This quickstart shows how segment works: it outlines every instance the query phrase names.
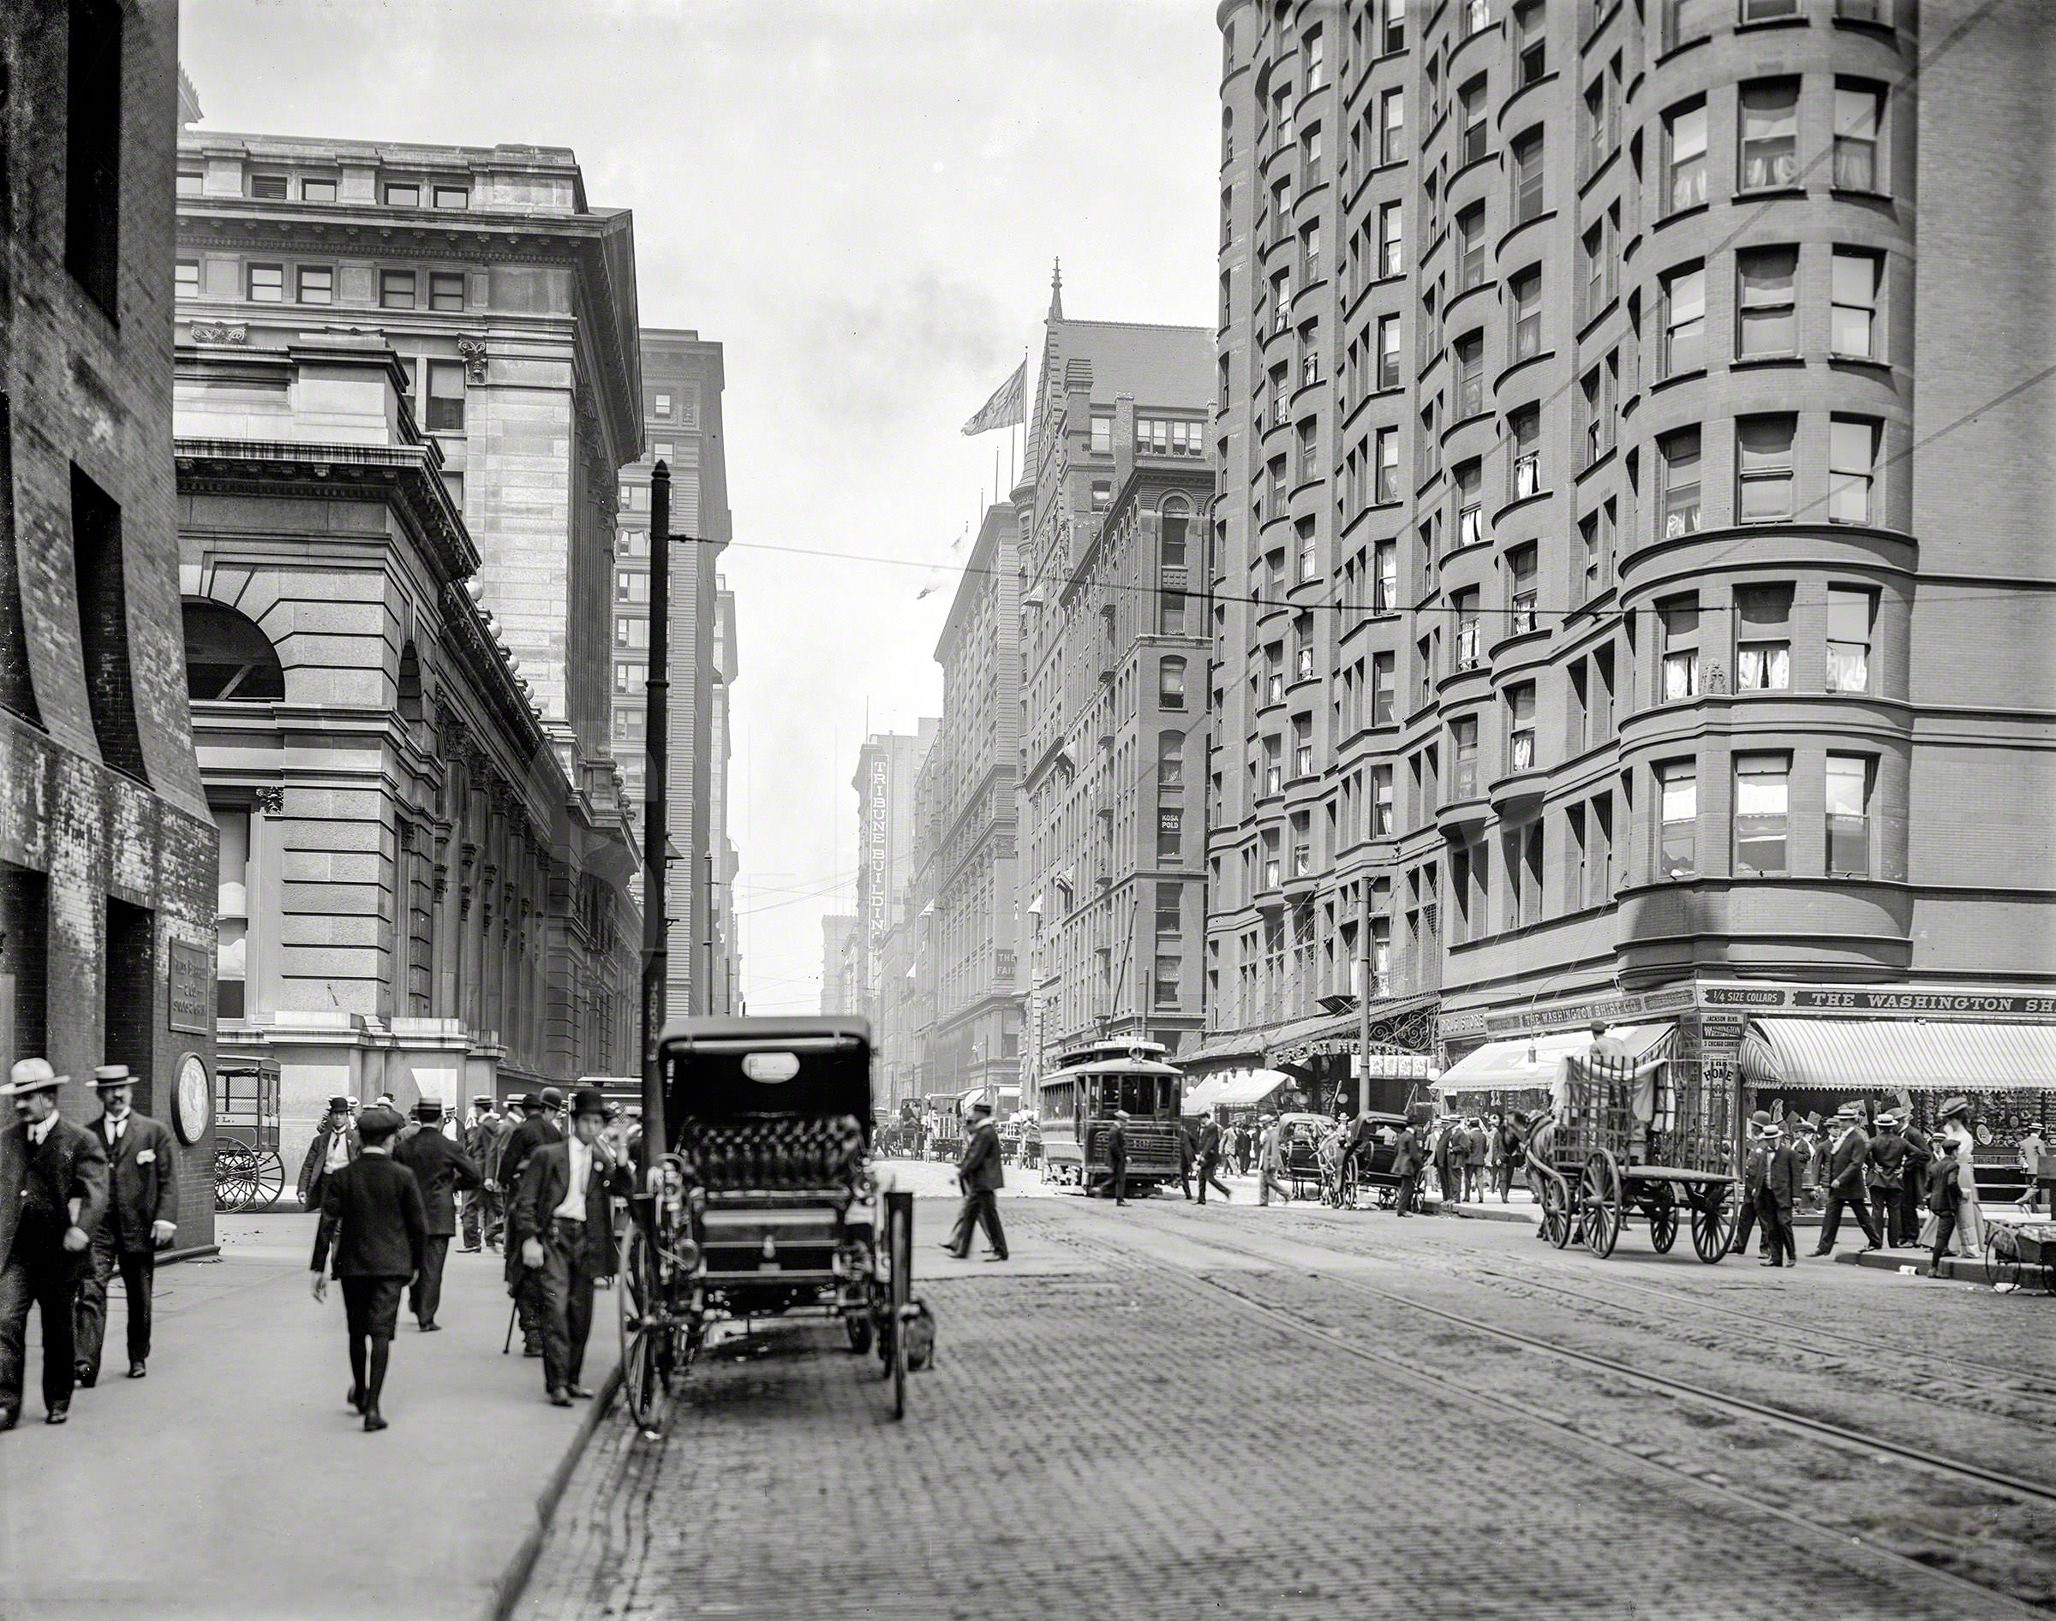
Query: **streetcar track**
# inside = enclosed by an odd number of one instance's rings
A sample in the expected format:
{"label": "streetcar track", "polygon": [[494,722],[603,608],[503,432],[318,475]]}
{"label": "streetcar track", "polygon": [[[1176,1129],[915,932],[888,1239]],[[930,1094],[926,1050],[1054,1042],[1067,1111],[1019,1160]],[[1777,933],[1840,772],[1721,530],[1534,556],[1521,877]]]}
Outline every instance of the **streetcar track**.
{"label": "streetcar track", "polygon": [[[1073,1233],[1063,1240],[1095,1248],[1121,1265],[1202,1298],[1227,1301],[1253,1320],[1380,1368],[1414,1386],[1528,1422],[1566,1444],[1627,1470],[1639,1469],[1753,1514],[1767,1515],[1797,1529],[1809,1547],[1823,1540],[1819,1521],[1729,1485],[1725,1481],[1591,1436],[1568,1418],[1475,1387],[1354,1342],[1338,1333],[1309,1323],[1283,1307],[1256,1298],[1215,1277],[1174,1268],[1148,1269],[1109,1235],[1090,1237]],[[1857,1447],[1872,1460],[1882,1451],[1930,1472],[1965,1480],[2040,1504],[2056,1505],[2056,1488],[1984,1470],[1898,1443],[1865,1436],[1770,1406],[1701,1389],[1589,1353],[1575,1352],[1367,1285],[1351,1289],[1444,1320],[1475,1333],[1574,1362],[1684,1398],[1738,1412],[1768,1426]],[[2050,1612],[2011,1593],[1861,1536],[1831,1538],[1827,1546],[1846,1559],[1851,1548],[1897,1572],[1914,1571],[1986,1603],[1999,1601],[2014,1615],[2046,1621]],[[1275,1257],[1213,1239],[1202,1245],[1290,1271],[1305,1270]],[[1348,1287],[1358,1282],[1315,1270],[1310,1275]]]}
{"label": "streetcar track", "polygon": [[[1781,1328],[1816,1340],[1831,1341],[1852,1347],[1856,1353],[1876,1358],[1904,1357],[1909,1360],[1932,1360],[1936,1354],[1931,1347],[1914,1346],[1899,1340],[1883,1342],[1741,1308],[1637,1279],[1609,1277],[1602,1280],[1607,1287],[1620,1288],[1736,1318],[1757,1327]],[[1939,1376],[1960,1379],[1960,1372],[1981,1373],[2012,1382],[2012,1389],[2056,1399],[2056,1381],[2045,1380],[2030,1370],[1960,1355],[1953,1350],[1948,1353],[1949,1371]],[[1500,1272],[1479,1262],[1478,1270],[1491,1275],[1535,1283],[1525,1275]],[[1316,1230],[1341,1236],[1351,1231],[1331,1221],[1320,1221]],[[1458,1251],[1438,1242],[1436,1253],[1453,1260],[1458,1258]]]}
{"label": "streetcar track", "polygon": [[[1613,1376],[1748,1417],[1804,1431],[1874,1457],[1882,1451],[1924,1468],[1961,1478],[2039,1504],[2056,1507],[2056,1483],[2044,1483],[1968,1461],[1953,1459],[1886,1437],[1870,1436],[1829,1420],[1819,1419],[1747,1397],[1725,1393],[1675,1376],[1652,1372],[1598,1353],[1564,1345],[1446,1308],[1425,1303],[1358,1278],[1317,1270],[1312,1274],[1350,1294],[1373,1298],[1530,1351],[1589,1367]],[[1180,1232],[1181,1239],[1281,1268],[1293,1266],[1274,1255],[1224,1242],[1215,1234],[1202,1239]]]}

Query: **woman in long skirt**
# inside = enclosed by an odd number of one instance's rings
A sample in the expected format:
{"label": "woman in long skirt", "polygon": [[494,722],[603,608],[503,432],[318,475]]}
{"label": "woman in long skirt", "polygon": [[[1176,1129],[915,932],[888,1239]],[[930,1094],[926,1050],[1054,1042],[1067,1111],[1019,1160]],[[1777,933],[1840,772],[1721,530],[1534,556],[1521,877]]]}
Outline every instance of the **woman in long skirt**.
{"label": "woman in long skirt", "polygon": [[1982,1255],[1986,1246],[1987,1232],[1974,1170],[1973,1154],[1977,1144],[1969,1123],[1971,1106],[1965,1097],[1956,1096],[1946,1099],[1939,1113],[1943,1132],[1959,1144],[1957,1159],[1963,1201],[1958,1218],[1958,1232],[1964,1253],[1973,1256]]}

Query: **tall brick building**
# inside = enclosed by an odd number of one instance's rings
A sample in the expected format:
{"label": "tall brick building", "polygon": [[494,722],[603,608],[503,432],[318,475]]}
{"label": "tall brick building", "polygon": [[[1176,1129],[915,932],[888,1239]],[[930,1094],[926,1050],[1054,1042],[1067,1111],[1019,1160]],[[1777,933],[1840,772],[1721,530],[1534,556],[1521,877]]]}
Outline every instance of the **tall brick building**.
{"label": "tall brick building", "polygon": [[1026,471],[1014,495],[1021,576],[1020,891],[1029,1018],[1023,1080],[1053,1067],[1064,1046],[1110,1032],[1132,1032],[1177,1050],[1200,1021],[1200,978],[1207,636],[1197,591],[1205,576],[1203,517],[1213,486],[1208,426],[1214,378],[1210,340],[1202,329],[1069,319],[1063,314],[1060,285],[1053,289],[1026,437]]}
{"label": "tall brick building", "polygon": [[732,535],[726,485],[722,396],[724,376],[722,347],[690,330],[644,329],[641,334],[643,454],[621,471],[614,587],[612,673],[614,739],[636,812],[641,813],[647,769],[646,701],[649,637],[650,474],[661,459],[672,473],[669,664],[669,832],[674,851],[668,870],[669,963],[668,1008],[673,1016],[723,1010],[733,979],[722,919],[732,919],[733,864],[726,840],[726,684],[723,650],[733,657],[733,602],[723,620],[717,561]]}
{"label": "tall brick building", "polygon": [[920,1033],[931,1022],[918,965],[919,903],[912,901],[917,879],[917,783],[938,731],[938,720],[922,718],[915,733],[873,733],[861,744],[852,785],[858,797],[859,862],[857,876],[857,922],[848,939],[853,1010],[870,1020],[878,1062],[877,1079],[880,1101],[897,1101],[917,1094],[917,1077],[923,1073]]}
{"label": "tall brick building", "polygon": [[589,206],[574,156],[559,148],[427,146],[186,130],[178,141],[176,286],[188,606],[284,692],[259,702],[244,688],[205,694],[208,791],[237,867],[223,870],[223,916],[236,924],[222,962],[245,986],[235,1041],[281,1064],[289,1124],[305,1131],[324,1096],[350,1085],[455,1098],[462,1088],[633,1072],[640,930],[633,886],[641,858],[611,750],[610,627],[617,469],[642,450],[633,239],[628,213]]}
{"label": "tall brick building", "polygon": [[0,515],[0,1062],[40,1053],[72,1078],[60,1106],[75,1119],[93,1118],[92,1067],[123,1061],[139,1079],[138,1107],[172,1125],[180,1148],[179,1245],[211,1243],[215,835],[195,762],[184,683],[171,447],[172,360],[169,262],[177,101],[176,8],[171,1],[32,0],[0,10],[0,17]]}
{"label": "tall brick building", "polygon": [[2028,241],[2056,212],[2056,182],[2039,155],[2056,18],[2044,7],[1678,0],[1612,9],[1554,0],[1263,6],[1230,0],[1217,13],[1223,33],[1216,678],[1222,709],[1211,821],[1210,1020],[1256,1054],[1299,1045],[1323,1008],[1352,1003],[1351,961],[1366,962],[1380,1040],[1437,1052],[1482,1088],[1510,1086],[1536,1041],[1602,1016],[1743,1070],[1767,1090],[2006,1085],[2050,1065],[2056,931],[2056,606],[2047,555],[2056,512],[2045,399],[2019,393],[2056,359],[2056,299]]}
{"label": "tall brick building", "polygon": [[1020,724],[1019,584],[1013,507],[997,504],[987,509],[934,652],[943,673],[943,710],[937,736],[922,769],[928,791],[922,800],[925,899],[920,909],[932,1013],[925,1053],[926,1091],[1017,1084],[1024,1003],[1018,986],[1020,925],[1016,890],[1018,737]]}

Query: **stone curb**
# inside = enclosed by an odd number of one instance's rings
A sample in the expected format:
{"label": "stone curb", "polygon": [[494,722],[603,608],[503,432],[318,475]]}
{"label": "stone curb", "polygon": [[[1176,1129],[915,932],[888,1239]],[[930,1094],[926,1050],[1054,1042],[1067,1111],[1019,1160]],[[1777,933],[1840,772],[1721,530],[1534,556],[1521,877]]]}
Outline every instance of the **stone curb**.
{"label": "stone curb", "polygon": [[618,1362],[603,1382],[565,1453],[558,1461],[537,1497],[534,1515],[482,1611],[485,1621],[507,1621],[521,1598],[558,1505],[568,1487],[572,1475],[602,1421],[610,1413],[622,1386],[622,1370]]}
{"label": "stone curb", "polygon": [[[1918,1248],[1884,1252],[1837,1251],[1833,1258],[1839,1264],[1889,1272],[1897,1274],[1902,1266],[1915,1266],[1924,1281],[1930,1252]],[[1947,1280],[1982,1284],[1987,1281],[1982,1260],[1946,1256],[1941,1264],[1942,1277]]]}

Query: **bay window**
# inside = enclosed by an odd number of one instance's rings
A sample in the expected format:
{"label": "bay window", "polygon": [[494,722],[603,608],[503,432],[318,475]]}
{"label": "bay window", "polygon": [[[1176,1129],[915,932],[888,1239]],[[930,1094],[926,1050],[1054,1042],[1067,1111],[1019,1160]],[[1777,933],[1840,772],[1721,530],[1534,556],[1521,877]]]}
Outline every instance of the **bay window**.
{"label": "bay window", "polygon": [[1881,191],[1878,155],[1882,94],[1875,85],[1837,80],[1835,92],[1833,138],[1833,185],[1839,189],[1869,192]]}
{"label": "bay window", "polygon": [[1827,685],[1830,692],[1861,693],[1869,691],[1868,669],[1875,597],[1872,592],[1857,588],[1829,586],[1827,610]]}
{"label": "bay window", "polygon": [[1735,761],[1734,868],[1737,875],[1776,876],[1787,872],[1789,759],[1781,755],[1742,755]]}
{"label": "bay window", "polygon": [[1869,252],[1836,249],[1831,260],[1830,350],[1833,355],[1862,359],[1883,359],[1877,327],[1882,260]]}
{"label": "bay window", "polygon": [[1839,416],[1831,417],[1828,510],[1830,522],[1865,524],[1873,521],[1873,491],[1880,425],[1873,419]]}
{"label": "bay window", "polygon": [[1867,877],[1871,871],[1869,806],[1872,778],[1872,762],[1864,756],[1828,754],[1826,761],[1825,794],[1826,836],[1826,865],[1829,875]]}
{"label": "bay window", "polygon": [[1790,587],[1781,586],[1739,587],[1735,600],[1736,638],[1735,691],[1742,692],[1789,690],[1790,682]]}
{"label": "bay window", "polygon": [[1662,375],[1668,377],[1704,367],[1705,277],[1703,265],[1695,264],[1674,270],[1663,282],[1664,316],[1664,341],[1662,355]]}
{"label": "bay window", "polygon": [[1697,427],[1676,430],[1659,440],[1663,534],[1665,539],[1676,539],[1699,530],[1701,508],[1700,491],[1701,432]]}
{"label": "bay window", "polygon": [[1661,655],[1659,698],[1661,702],[1675,702],[1696,696],[1700,691],[1700,616],[1696,597],[1686,597],[1658,606],[1663,639]]}
{"label": "bay window", "polygon": [[1797,179],[1796,154],[1798,80],[1786,78],[1745,84],[1740,88],[1739,169],[1741,190],[1756,190],[1789,186]]}
{"label": "bay window", "polygon": [[1692,104],[1674,110],[1665,117],[1665,135],[1669,212],[1676,212],[1706,203],[1707,107],[1702,99]]}
{"label": "bay window", "polygon": [[1533,769],[1536,763],[1535,706],[1536,689],[1533,682],[1524,682],[1507,690],[1508,744],[1507,769],[1515,774]]}
{"label": "bay window", "polygon": [[1696,841],[1697,823],[1696,768],[1691,761],[1665,763],[1657,768],[1660,787],[1660,811],[1658,876],[1673,878],[1690,877],[1696,872]]}
{"label": "bay window", "polygon": [[1739,418],[1736,430],[1738,493],[1737,518],[1740,523],[1772,522],[1791,518],[1794,511],[1794,459],[1795,417],[1783,413]]}
{"label": "bay window", "polygon": [[1795,297],[1797,247],[1784,246],[1747,250],[1737,253],[1737,355],[1743,359],[1796,354],[1798,348]]}

